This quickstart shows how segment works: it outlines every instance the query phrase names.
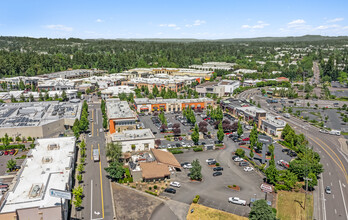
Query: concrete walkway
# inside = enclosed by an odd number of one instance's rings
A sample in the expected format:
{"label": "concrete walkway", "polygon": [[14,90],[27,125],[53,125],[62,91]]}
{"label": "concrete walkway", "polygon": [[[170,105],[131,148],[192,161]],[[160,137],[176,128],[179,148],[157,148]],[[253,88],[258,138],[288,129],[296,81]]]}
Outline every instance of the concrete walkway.
{"label": "concrete walkway", "polygon": [[343,138],[339,138],[338,140],[341,146],[341,149],[344,154],[348,155],[348,152],[347,139]]}

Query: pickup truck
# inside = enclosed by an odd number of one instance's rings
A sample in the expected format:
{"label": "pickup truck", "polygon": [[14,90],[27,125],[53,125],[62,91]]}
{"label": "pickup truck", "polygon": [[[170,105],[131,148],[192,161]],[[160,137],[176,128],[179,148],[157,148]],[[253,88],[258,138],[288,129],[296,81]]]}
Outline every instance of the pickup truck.
{"label": "pickup truck", "polygon": [[246,201],[244,200],[239,199],[241,198],[235,197],[229,197],[228,202],[236,204],[243,205],[245,206],[246,205]]}

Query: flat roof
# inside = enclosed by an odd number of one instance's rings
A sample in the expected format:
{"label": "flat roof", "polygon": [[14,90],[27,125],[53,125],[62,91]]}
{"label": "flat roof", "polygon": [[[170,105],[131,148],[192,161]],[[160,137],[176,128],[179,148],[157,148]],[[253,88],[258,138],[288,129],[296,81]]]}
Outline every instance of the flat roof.
{"label": "flat roof", "polygon": [[43,208],[47,207],[60,206],[60,198],[52,197],[48,194],[51,188],[62,190],[66,190],[66,189],[72,174],[72,167],[74,162],[75,148],[75,137],[62,137],[60,138],[55,138],[37,139],[35,148],[31,149],[27,157],[23,163],[21,172],[18,176],[14,188],[10,191],[9,191],[5,199],[3,208],[1,209],[0,213],[12,212],[18,209],[37,207]]}
{"label": "flat roof", "polygon": [[120,99],[107,99],[106,102],[107,115],[109,119],[126,118],[135,118],[136,116],[134,112],[134,111],[131,110],[127,102],[128,101],[120,101]]}
{"label": "flat roof", "polygon": [[112,134],[111,139],[112,137],[112,141],[116,142],[129,141],[135,140],[150,139],[154,139],[155,137],[152,132],[149,128],[145,128],[147,129],[128,130],[125,130],[121,133],[116,133]]}
{"label": "flat roof", "polygon": [[82,107],[82,103],[61,102],[55,101],[51,101],[49,102],[34,102],[12,103],[4,103],[0,105],[0,128],[7,128],[33,126],[40,126],[64,118],[72,119],[79,118],[81,111]]}
{"label": "flat roof", "polygon": [[140,104],[152,104],[169,103],[173,103],[182,104],[189,103],[206,102],[211,102],[215,100],[209,98],[203,97],[204,98],[190,99],[166,99],[158,98],[154,99],[142,98],[135,98],[134,100],[135,104],[139,105]]}

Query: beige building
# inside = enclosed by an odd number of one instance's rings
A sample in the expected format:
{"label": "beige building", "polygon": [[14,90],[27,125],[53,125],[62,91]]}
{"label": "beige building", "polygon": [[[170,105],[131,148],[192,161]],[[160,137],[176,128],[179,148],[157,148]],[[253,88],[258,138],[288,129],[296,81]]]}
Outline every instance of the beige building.
{"label": "beige building", "polygon": [[116,98],[114,99],[107,99],[106,102],[106,109],[107,115],[109,122],[109,130],[111,134],[118,132],[119,133],[123,131],[124,130],[132,130],[136,128],[136,124],[137,116],[134,111],[130,108],[127,102],[128,101],[120,101],[120,99]]}

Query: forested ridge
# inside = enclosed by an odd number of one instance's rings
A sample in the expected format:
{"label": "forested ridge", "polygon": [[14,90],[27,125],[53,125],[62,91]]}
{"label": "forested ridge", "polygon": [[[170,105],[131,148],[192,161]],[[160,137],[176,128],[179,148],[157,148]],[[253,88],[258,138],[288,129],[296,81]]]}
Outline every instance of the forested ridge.
{"label": "forested ridge", "polygon": [[[331,53],[334,55],[338,54],[343,63],[347,62],[347,49],[339,51],[329,51],[330,53],[316,49],[303,52],[306,56],[304,62],[298,66],[287,65],[290,61],[290,55],[281,58],[286,65],[282,67],[275,63],[268,62],[262,68],[254,62],[260,60],[271,61],[277,52],[274,48],[283,47],[295,53],[297,48],[304,48],[310,45],[314,48],[327,48],[333,46],[339,47],[348,44],[347,38],[325,38],[318,40],[308,41],[308,37],[303,41],[296,41],[292,38],[287,42],[285,37],[278,41],[263,40],[227,41],[229,40],[209,41],[200,40],[195,41],[191,39],[187,41],[183,40],[171,41],[157,40],[151,41],[131,40],[85,40],[73,38],[65,39],[32,38],[24,37],[0,37],[0,77],[5,77],[22,75],[31,76],[47,73],[66,70],[70,68],[76,69],[81,68],[93,68],[104,69],[110,72],[120,72],[131,68],[140,67],[187,67],[193,64],[201,64],[205,62],[218,61],[238,63],[237,68],[251,68],[263,73],[268,73],[275,70],[281,70],[284,76],[295,79],[301,77],[303,71],[310,72],[311,65],[308,65],[315,59],[321,59]],[[253,58],[245,58],[251,54]]]}

